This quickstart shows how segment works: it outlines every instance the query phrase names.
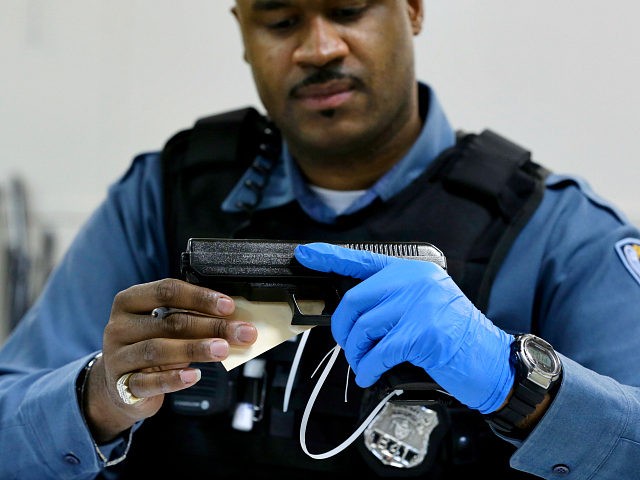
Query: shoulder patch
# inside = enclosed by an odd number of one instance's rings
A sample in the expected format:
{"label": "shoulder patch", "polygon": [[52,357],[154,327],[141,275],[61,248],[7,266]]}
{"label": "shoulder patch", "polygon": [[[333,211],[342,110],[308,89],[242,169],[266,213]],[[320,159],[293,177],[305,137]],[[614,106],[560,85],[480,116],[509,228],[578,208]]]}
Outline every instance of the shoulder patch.
{"label": "shoulder patch", "polygon": [[634,238],[626,238],[616,243],[616,250],[625,267],[640,285],[640,239]]}

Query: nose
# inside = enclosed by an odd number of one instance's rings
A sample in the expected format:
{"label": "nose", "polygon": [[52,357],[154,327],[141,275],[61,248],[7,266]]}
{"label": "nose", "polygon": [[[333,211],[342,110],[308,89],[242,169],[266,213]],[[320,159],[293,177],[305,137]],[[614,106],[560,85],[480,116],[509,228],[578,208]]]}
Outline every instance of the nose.
{"label": "nose", "polygon": [[301,37],[300,42],[294,52],[293,57],[294,62],[303,66],[309,66],[320,67],[328,64],[347,55],[349,51],[348,45],[342,37],[339,30],[329,21],[321,17],[315,17],[309,21],[308,25],[301,33]]}

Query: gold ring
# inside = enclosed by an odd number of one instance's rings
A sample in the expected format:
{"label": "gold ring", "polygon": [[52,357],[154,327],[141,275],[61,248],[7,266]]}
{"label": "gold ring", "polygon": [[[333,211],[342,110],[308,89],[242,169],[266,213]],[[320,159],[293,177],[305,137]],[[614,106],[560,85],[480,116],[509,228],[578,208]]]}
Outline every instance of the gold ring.
{"label": "gold ring", "polygon": [[118,393],[121,399],[124,403],[128,405],[132,405],[143,399],[132,394],[129,388],[128,382],[130,377],[133,373],[126,373],[118,379],[116,384]]}

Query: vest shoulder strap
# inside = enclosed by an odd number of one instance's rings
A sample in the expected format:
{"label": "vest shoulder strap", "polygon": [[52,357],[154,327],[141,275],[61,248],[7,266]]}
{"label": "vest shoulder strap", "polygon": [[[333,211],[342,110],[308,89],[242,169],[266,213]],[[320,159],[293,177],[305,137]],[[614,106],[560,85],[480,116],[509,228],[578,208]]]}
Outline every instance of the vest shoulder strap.
{"label": "vest shoulder strap", "polygon": [[544,167],[532,161],[530,151],[514,143],[493,131],[487,129],[478,134],[467,134],[458,131],[455,161],[447,163],[441,178],[445,189],[457,194],[485,204],[488,210],[493,211],[496,219],[490,228],[500,230],[494,237],[498,242],[483,242],[478,239],[467,259],[490,257],[481,273],[481,278],[468,278],[467,283],[476,283],[475,304],[483,309],[487,306],[494,278],[513,242],[538,206],[544,194],[544,180],[550,172]]}
{"label": "vest shoulder strap", "polygon": [[[514,197],[521,193],[526,188],[524,179],[534,173],[544,176],[548,173],[544,168],[531,161],[531,152],[491,130],[486,129],[479,134],[466,134],[459,132],[459,158],[444,175],[444,182],[451,188],[470,196],[478,197],[480,201],[492,199],[503,216],[513,217],[518,209],[520,202],[514,201]],[[524,177],[517,174],[518,170],[522,170]]]}
{"label": "vest shoulder strap", "polygon": [[244,170],[251,165],[258,154],[269,156],[280,146],[277,131],[267,119],[252,106],[199,118],[192,127],[174,134],[166,143],[161,154],[163,177],[165,234],[171,260],[171,269],[173,276],[179,273],[179,253],[186,245],[188,238],[198,236],[218,236],[226,227],[219,223],[223,216],[219,208],[227,193],[235,184]]}

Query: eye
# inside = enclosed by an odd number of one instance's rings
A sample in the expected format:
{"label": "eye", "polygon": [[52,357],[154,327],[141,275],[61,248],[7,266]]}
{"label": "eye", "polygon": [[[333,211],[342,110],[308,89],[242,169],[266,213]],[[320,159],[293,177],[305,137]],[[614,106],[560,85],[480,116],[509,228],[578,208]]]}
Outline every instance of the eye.
{"label": "eye", "polygon": [[345,22],[352,21],[359,19],[362,15],[366,9],[366,7],[345,7],[343,8],[338,8],[333,11],[332,15],[336,20]]}
{"label": "eye", "polygon": [[272,30],[283,31],[291,28],[295,26],[298,22],[298,18],[293,16],[287,18],[276,21],[271,22],[267,24],[267,27]]}

